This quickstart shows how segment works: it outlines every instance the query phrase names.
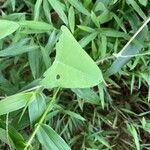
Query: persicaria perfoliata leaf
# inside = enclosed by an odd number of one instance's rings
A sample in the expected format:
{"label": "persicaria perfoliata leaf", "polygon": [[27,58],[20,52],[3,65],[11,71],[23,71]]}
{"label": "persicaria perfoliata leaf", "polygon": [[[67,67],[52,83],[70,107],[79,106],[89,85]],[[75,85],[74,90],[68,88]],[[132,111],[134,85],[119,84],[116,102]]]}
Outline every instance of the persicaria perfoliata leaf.
{"label": "persicaria perfoliata leaf", "polygon": [[86,88],[94,86],[100,83],[103,79],[102,74],[100,70],[96,64],[90,57],[82,48],[68,29],[67,27],[63,26],[61,28],[62,32],[61,37],[60,35],[59,41],[56,45],[56,57],[54,62],[50,68],[46,71],[44,75],[44,79],[41,81],[41,85],[42,85],[47,88],[61,87],[66,88]]}

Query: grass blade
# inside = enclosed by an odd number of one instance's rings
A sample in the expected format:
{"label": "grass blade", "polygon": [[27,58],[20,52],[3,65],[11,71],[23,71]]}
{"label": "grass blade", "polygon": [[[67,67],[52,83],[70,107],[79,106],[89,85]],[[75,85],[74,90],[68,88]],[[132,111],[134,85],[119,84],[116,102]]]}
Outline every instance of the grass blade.
{"label": "grass blade", "polygon": [[21,93],[7,97],[0,101],[0,109],[1,107],[0,111],[0,115],[6,114],[19,109],[23,108],[28,102],[32,96],[33,93],[31,92],[27,93]]}
{"label": "grass blade", "polygon": [[49,126],[48,125],[42,124],[38,132],[37,133],[38,138],[40,142],[43,146],[45,149],[49,149],[62,150],[71,150],[64,140]]}
{"label": "grass blade", "polygon": [[9,35],[16,31],[19,27],[19,24],[15,22],[6,20],[0,20],[0,39],[4,38]]}

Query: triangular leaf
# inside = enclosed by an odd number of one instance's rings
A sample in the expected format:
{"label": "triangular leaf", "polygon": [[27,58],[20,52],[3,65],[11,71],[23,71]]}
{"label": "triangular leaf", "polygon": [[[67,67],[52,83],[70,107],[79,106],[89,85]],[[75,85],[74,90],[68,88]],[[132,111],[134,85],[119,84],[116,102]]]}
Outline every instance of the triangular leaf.
{"label": "triangular leaf", "polygon": [[103,79],[101,71],[95,63],[82,48],[70,32],[64,25],[61,29],[62,31],[59,41],[56,45],[56,58],[52,66],[48,69],[44,75],[45,78],[42,80],[41,85],[42,85],[48,88],[58,87],[69,88],[86,88],[94,86],[100,83]]}

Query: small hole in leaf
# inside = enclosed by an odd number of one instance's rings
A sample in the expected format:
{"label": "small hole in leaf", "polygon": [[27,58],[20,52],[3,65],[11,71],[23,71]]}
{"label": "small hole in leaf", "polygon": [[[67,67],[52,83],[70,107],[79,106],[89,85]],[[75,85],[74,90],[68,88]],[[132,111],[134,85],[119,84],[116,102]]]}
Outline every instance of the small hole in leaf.
{"label": "small hole in leaf", "polygon": [[58,73],[56,76],[56,79],[60,79],[60,75]]}

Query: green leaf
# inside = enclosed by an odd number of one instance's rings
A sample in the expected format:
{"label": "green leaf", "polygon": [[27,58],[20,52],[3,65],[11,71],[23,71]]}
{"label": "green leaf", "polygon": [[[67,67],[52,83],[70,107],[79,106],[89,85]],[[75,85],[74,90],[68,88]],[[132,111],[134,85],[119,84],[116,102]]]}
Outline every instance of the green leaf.
{"label": "green leaf", "polygon": [[147,6],[148,2],[148,0],[138,0],[140,4],[144,5],[142,6]]}
{"label": "green leaf", "polygon": [[83,99],[87,102],[93,104],[100,105],[100,100],[98,95],[93,91],[89,88],[87,89],[72,89],[73,92],[79,97]]}
{"label": "green leaf", "polygon": [[84,7],[80,1],[76,0],[67,0],[71,5],[75,7],[78,11],[86,15],[90,16],[90,14],[88,10]]}
{"label": "green leaf", "polygon": [[34,20],[38,20],[39,19],[40,9],[41,4],[43,0],[36,0],[34,11]]}
{"label": "green leaf", "polygon": [[51,150],[49,149],[58,150],[71,150],[64,140],[49,126],[44,124],[43,123],[37,133],[38,139],[44,148],[46,150]]}
{"label": "green leaf", "polygon": [[21,40],[21,41],[14,44],[11,44],[11,46],[7,48],[0,51],[0,57],[5,57],[16,56],[24,53],[38,49],[38,46],[34,45],[31,45],[27,44],[28,40],[29,39],[25,39]]}
{"label": "green leaf", "polygon": [[138,13],[141,18],[143,18],[143,20],[146,20],[147,17],[146,16],[142,10],[136,2],[135,0],[127,0],[127,3],[132,6],[134,10]]}
{"label": "green leaf", "polygon": [[92,52],[91,53],[94,60],[96,60],[97,59],[99,54],[98,55],[98,50],[94,41],[92,41],[91,48],[92,48]]}
{"label": "green leaf", "polygon": [[[142,46],[140,46],[134,43],[132,43],[128,45],[128,47],[121,52],[121,56],[118,56],[116,59],[107,71],[106,74],[107,75],[109,76],[118,72],[132,57],[130,56],[138,54],[142,48]],[[148,30],[147,26],[145,26],[143,30],[140,32],[136,38],[136,40],[138,40],[141,44],[144,41],[146,36],[147,36]]]}
{"label": "green leaf", "polygon": [[97,31],[92,28],[87,26],[78,25],[78,29],[79,28],[84,31],[91,33],[96,32],[94,31]]}
{"label": "green leaf", "polygon": [[40,64],[40,52],[38,51],[32,51],[28,53],[28,57],[30,66],[32,73],[32,74],[35,79],[39,77],[40,67],[39,68]]}
{"label": "green leaf", "polygon": [[103,12],[98,18],[98,19],[101,25],[102,24],[103,24],[111,20],[112,18],[112,14],[107,10]]}
{"label": "green leaf", "polygon": [[31,123],[33,123],[37,122],[39,118],[40,118],[44,111],[46,107],[45,97],[44,96],[42,93],[39,93],[35,92],[32,97],[32,99],[33,99],[31,104],[30,104],[28,108],[29,108],[29,116]]}
{"label": "green leaf", "polygon": [[71,117],[81,120],[82,121],[84,121],[87,120],[80,115],[74,112],[67,110],[65,110],[64,113],[67,114]]}
{"label": "green leaf", "polygon": [[104,85],[102,83],[98,85],[99,93],[99,94],[100,99],[102,108],[103,110],[105,106],[105,102],[104,91]]}
{"label": "green leaf", "polygon": [[146,81],[149,86],[150,86],[150,73],[142,73],[140,74],[142,78]]}
{"label": "green leaf", "polygon": [[[25,141],[21,134],[12,126],[10,125],[8,125],[8,138],[7,135],[7,130],[5,130],[6,126],[6,124],[4,122],[0,121],[0,128],[4,136],[2,140],[4,140],[2,141],[7,143],[5,144],[11,144],[9,145],[15,149],[20,150],[22,150],[25,146]],[[9,139],[9,143],[8,141]]]}
{"label": "green leaf", "polygon": [[91,13],[91,19],[96,26],[97,27],[99,28],[100,26],[100,24],[97,17],[93,11]]}
{"label": "green leaf", "polygon": [[11,0],[11,3],[13,11],[15,11],[16,0]]}
{"label": "green leaf", "polygon": [[112,15],[117,23],[118,27],[119,25],[121,29],[122,29],[125,33],[126,31],[125,27],[123,23],[123,19],[118,17],[115,13],[112,13]]}
{"label": "green leaf", "polygon": [[0,128],[0,140],[5,143],[8,144],[7,135],[6,130],[5,130],[2,128]]}
{"label": "green leaf", "polygon": [[53,8],[57,13],[62,20],[67,26],[68,22],[68,21],[63,9],[62,5],[60,4],[62,3],[57,0],[48,0],[51,5]]}
{"label": "green leaf", "polygon": [[17,110],[25,106],[28,102],[32,96],[33,93],[31,92],[27,92],[29,93],[21,93],[7,97],[0,101],[0,109],[1,107],[0,111],[0,115],[1,115],[12,112],[13,111]]}
{"label": "green leaf", "polygon": [[140,20],[139,16],[134,12],[127,13],[127,14],[126,18],[127,16],[127,21],[128,21],[133,31],[136,32],[138,29],[141,23]]}
{"label": "green leaf", "polygon": [[73,7],[70,7],[68,16],[69,26],[72,33],[74,33],[75,23],[75,13]]}
{"label": "green leaf", "polygon": [[102,73],[96,64],[88,55],[82,48],[70,32],[64,25],[61,29],[62,31],[59,41],[56,45],[56,58],[52,66],[45,72],[44,76],[45,78],[41,81],[41,85],[42,85],[47,88],[59,87],[70,88],[82,88],[91,87],[96,85],[103,81]]}
{"label": "green leaf", "polygon": [[23,28],[24,28],[32,30],[38,30],[43,32],[50,31],[54,28],[49,24],[44,22],[38,21],[21,21],[19,22],[18,23],[22,29]]}
{"label": "green leaf", "polygon": [[138,134],[135,128],[132,124],[130,125],[131,124],[127,124],[127,127],[130,133],[133,137],[137,150],[140,150],[141,149],[140,146]]}
{"label": "green leaf", "polygon": [[19,24],[15,22],[6,20],[0,20],[0,39],[1,39],[11,34],[16,31],[19,27]]}
{"label": "green leaf", "polygon": [[107,51],[107,45],[108,41],[107,43],[107,38],[104,34],[102,37],[101,35],[101,41],[100,45],[99,50],[101,54],[101,56],[103,59],[106,55]]}
{"label": "green leaf", "polygon": [[82,38],[79,42],[79,44],[82,46],[80,47],[84,47],[88,44],[93,40],[95,39],[98,33],[97,32],[93,32],[95,33],[92,33]]}
{"label": "green leaf", "polygon": [[130,88],[130,93],[132,94],[134,89],[135,79],[135,74],[132,74],[132,76]]}
{"label": "green leaf", "polygon": [[128,34],[123,32],[118,31],[110,28],[100,28],[99,31],[100,34],[110,37],[117,37],[115,38],[120,37],[127,39],[129,38]]}
{"label": "green leaf", "polygon": [[43,0],[43,7],[44,13],[47,19],[50,24],[52,23],[51,16],[49,13],[50,11],[50,6],[48,1],[47,0]]}
{"label": "green leaf", "polygon": [[99,137],[98,140],[104,145],[108,148],[110,149],[111,147],[107,140],[103,137]]}
{"label": "green leaf", "polygon": [[48,69],[51,65],[51,59],[49,57],[48,51],[45,49],[47,48],[45,48],[41,46],[42,47],[40,47],[43,58],[44,64],[45,62],[46,69]]}

